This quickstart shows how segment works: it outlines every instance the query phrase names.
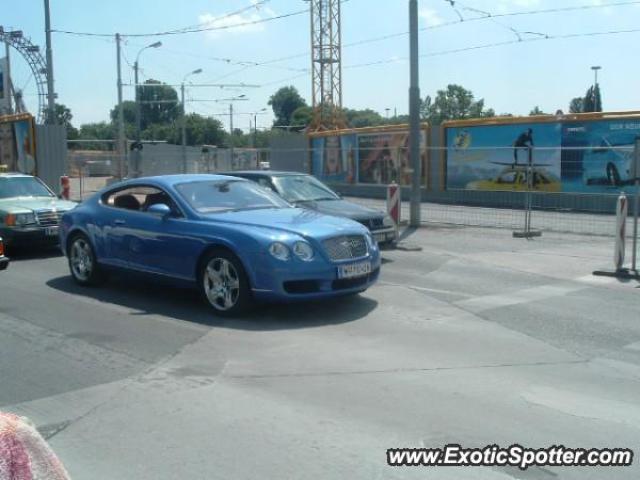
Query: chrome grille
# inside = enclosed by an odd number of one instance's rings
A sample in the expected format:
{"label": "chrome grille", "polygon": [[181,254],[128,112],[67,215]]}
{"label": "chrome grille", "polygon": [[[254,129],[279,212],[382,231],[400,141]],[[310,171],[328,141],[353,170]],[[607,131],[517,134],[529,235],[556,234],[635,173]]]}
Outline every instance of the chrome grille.
{"label": "chrome grille", "polygon": [[47,227],[52,226],[57,226],[59,225],[61,213],[53,210],[44,210],[36,212],[37,220],[39,225]]}
{"label": "chrome grille", "polygon": [[362,257],[366,256],[368,252],[367,243],[365,237],[360,235],[352,235],[348,236],[340,236],[327,239],[322,242],[324,248],[327,254],[332,261],[336,261]]}

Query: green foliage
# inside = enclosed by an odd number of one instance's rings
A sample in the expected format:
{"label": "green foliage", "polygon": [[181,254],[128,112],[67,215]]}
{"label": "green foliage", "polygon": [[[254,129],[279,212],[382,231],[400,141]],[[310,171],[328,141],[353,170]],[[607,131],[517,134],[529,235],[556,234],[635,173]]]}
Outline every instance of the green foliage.
{"label": "green foliage", "polygon": [[530,112],[529,114],[530,116],[543,115],[549,115],[543,111],[537,106],[535,106]]}
{"label": "green foliage", "polygon": [[299,107],[292,113],[291,118],[290,124],[300,130],[306,128],[310,123],[312,119],[313,112],[312,107],[305,105]]}
{"label": "green foliage", "polygon": [[602,103],[600,90],[599,85],[595,85],[595,89],[593,86],[588,89],[583,100],[583,112],[602,112]]}
{"label": "green foliage", "polygon": [[577,97],[572,99],[569,105],[569,112],[572,113],[583,113],[584,111],[584,97]]}
{"label": "green foliage", "polygon": [[348,126],[352,128],[358,128],[382,125],[388,122],[377,112],[371,109],[356,110],[346,108],[344,112]]}
{"label": "green foliage", "polygon": [[291,86],[281,88],[270,97],[268,104],[272,107],[275,118],[274,123],[275,126],[287,125],[291,125],[292,114],[299,108],[306,105],[306,101],[301,97],[297,89]]}
{"label": "green foliage", "polygon": [[438,125],[447,120],[471,118],[492,117],[496,115],[493,109],[484,109],[484,99],[475,100],[473,93],[459,85],[451,84],[444,90],[439,90],[434,100],[428,95],[421,104],[421,117],[433,125]]}

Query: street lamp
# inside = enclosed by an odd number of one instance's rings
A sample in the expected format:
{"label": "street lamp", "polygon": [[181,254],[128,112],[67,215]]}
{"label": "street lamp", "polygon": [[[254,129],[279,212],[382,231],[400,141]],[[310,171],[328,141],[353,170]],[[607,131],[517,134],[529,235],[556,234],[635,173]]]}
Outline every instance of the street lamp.
{"label": "street lamp", "polygon": [[181,119],[182,141],[182,147],[183,173],[187,174],[187,165],[186,142],[186,121],[185,98],[185,82],[190,76],[202,73],[202,69],[200,68],[190,72],[184,76],[181,85],[181,98],[182,112]]}
{"label": "street lamp", "polygon": [[144,47],[138,51],[134,65],[135,98],[136,108],[136,152],[135,156],[136,160],[136,164],[134,170],[134,176],[137,176],[138,172],[140,156],[141,128],[141,108],[140,103],[139,78],[139,57],[144,50],[152,48],[158,48],[163,45],[161,41],[158,41]]}
{"label": "street lamp", "polygon": [[598,83],[598,71],[603,67],[599,66],[592,66],[591,68],[594,72],[595,77],[594,84],[594,90]]}

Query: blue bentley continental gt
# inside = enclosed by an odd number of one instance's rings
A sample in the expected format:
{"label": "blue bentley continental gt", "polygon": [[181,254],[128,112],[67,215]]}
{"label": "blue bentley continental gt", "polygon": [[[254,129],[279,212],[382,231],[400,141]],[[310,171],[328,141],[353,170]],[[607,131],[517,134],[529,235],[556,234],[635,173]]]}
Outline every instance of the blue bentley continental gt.
{"label": "blue bentley continental gt", "polygon": [[176,175],[129,180],[109,187],[62,216],[60,232],[61,247],[68,260],[72,278],[81,285],[95,285],[101,282],[110,270],[133,271],[197,286],[205,299],[218,314],[225,316],[235,315],[247,310],[255,301],[283,301],[316,299],[363,292],[377,280],[381,263],[379,250],[368,229],[355,221],[321,214],[307,209],[295,208],[275,194],[248,180],[217,175]]}

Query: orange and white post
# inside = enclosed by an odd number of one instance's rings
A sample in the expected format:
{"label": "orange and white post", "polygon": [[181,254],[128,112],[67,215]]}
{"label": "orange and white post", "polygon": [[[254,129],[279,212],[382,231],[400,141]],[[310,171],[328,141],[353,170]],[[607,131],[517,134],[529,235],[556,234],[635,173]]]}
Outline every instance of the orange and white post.
{"label": "orange and white post", "polygon": [[397,231],[400,223],[401,217],[400,189],[400,187],[394,182],[393,182],[387,186],[387,212],[392,219],[395,225],[396,231]]}

